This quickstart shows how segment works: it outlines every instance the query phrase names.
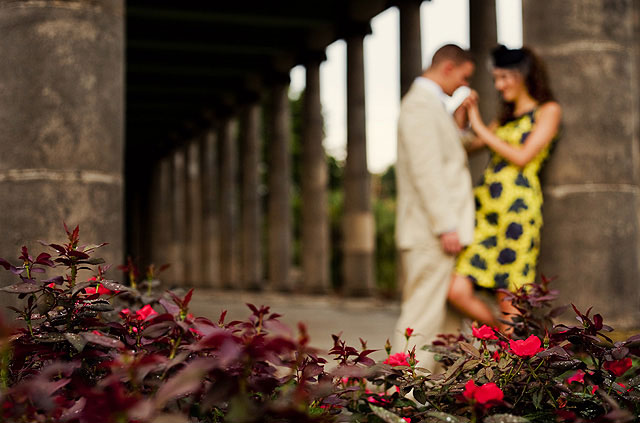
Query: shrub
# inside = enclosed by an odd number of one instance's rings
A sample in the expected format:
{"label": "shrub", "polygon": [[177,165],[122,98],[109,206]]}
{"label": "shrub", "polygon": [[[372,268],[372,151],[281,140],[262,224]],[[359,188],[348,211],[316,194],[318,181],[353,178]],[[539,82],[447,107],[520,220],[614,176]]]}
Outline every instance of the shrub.
{"label": "shrub", "polygon": [[[625,422],[639,419],[640,371],[635,363],[640,353],[640,335],[615,343],[606,334],[612,330],[599,315],[574,309],[579,325],[553,325],[553,319],[567,307],[551,308],[556,295],[547,279],[507,295],[519,312],[508,320],[514,331],[510,338],[488,326],[472,327],[468,333],[440,335],[430,348],[445,371],[432,375],[420,368],[413,350],[390,355],[391,345],[384,345],[388,356],[382,363],[374,363],[364,340],[359,349],[348,345],[335,334],[333,347],[327,354],[334,362],[329,372],[326,358],[310,346],[306,327],[301,323],[295,335],[269,307],[249,305],[250,315],[246,320],[227,322],[225,311],[216,322],[188,313],[194,290],[182,295],[169,291],[154,297],[152,288],[159,286],[153,266],[142,281],[131,263],[123,267],[129,281],[127,286],[107,279],[102,259],[91,257],[102,245],[79,246],[79,227],[71,231],[66,227],[67,243],[45,245],[53,251],[32,256],[23,246],[18,266],[0,258],[0,265],[20,278],[18,282],[2,289],[24,300],[22,308],[11,307],[25,325],[14,331],[0,324],[0,412],[4,421],[133,422],[391,422]],[[46,278],[46,270],[56,267],[65,269],[64,275]],[[86,281],[78,275],[88,270],[94,274]],[[413,335],[411,328],[406,329],[407,342]]]}

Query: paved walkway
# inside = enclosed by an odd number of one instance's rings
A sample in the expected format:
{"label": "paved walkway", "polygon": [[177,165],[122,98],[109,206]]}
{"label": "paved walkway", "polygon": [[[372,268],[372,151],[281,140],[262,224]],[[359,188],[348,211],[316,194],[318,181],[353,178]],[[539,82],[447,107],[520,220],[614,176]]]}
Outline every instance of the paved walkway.
{"label": "paved walkway", "polygon": [[306,323],[312,346],[327,350],[333,346],[331,335],[342,332],[342,337],[348,344],[360,349],[359,337],[367,342],[367,348],[382,350],[372,355],[375,360],[385,357],[384,345],[387,338],[392,338],[394,327],[400,311],[399,302],[367,298],[363,299],[345,298],[330,296],[287,295],[265,292],[261,293],[229,291],[215,291],[196,288],[189,310],[196,316],[204,316],[216,322],[223,310],[227,310],[227,321],[245,319],[252,313],[245,304],[250,303],[258,306],[263,305],[271,307],[271,311],[282,315],[280,320],[296,331],[298,322]]}

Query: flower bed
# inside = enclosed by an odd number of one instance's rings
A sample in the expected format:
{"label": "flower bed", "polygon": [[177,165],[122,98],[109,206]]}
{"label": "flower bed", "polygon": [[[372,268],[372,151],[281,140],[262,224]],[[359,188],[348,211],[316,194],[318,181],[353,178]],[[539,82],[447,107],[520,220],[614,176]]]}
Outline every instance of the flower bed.
{"label": "flower bed", "polygon": [[[224,312],[216,322],[188,313],[193,290],[180,297],[169,290],[161,296],[151,295],[158,284],[153,267],[141,281],[130,263],[125,269],[129,276],[127,286],[106,279],[102,260],[91,257],[101,245],[79,246],[79,229],[66,229],[68,240],[63,244],[46,244],[53,251],[33,256],[23,247],[19,266],[0,258],[0,265],[20,278],[16,283],[2,289],[23,299],[22,307],[11,307],[25,326],[17,330],[0,327],[0,387],[3,421],[29,422],[329,422],[340,421],[367,422],[618,422],[637,421],[640,411],[639,335],[614,343],[607,335],[612,329],[604,324],[601,316],[573,308],[579,323],[575,326],[553,325],[553,318],[566,309],[550,307],[556,296],[547,279],[508,296],[521,315],[511,317],[513,332],[510,338],[487,326],[471,327],[469,333],[442,335],[429,347],[436,355],[444,371],[433,375],[421,370],[415,359],[415,349],[391,355],[391,345],[386,344],[387,358],[378,364],[368,357],[373,351],[363,340],[357,349],[334,335],[334,346],[328,353],[333,366],[311,345],[303,323],[295,331],[283,325],[269,307],[249,305],[250,315],[246,320],[227,322]],[[47,268],[66,267],[65,276],[46,278]],[[94,272],[88,281],[78,275],[87,271]],[[408,342],[414,334],[408,327],[405,336]]]}

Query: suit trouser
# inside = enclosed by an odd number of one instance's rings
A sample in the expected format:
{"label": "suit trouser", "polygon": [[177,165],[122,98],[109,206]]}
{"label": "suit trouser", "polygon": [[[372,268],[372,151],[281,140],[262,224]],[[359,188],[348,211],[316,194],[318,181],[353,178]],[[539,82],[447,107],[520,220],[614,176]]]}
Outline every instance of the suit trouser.
{"label": "suit trouser", "polygon": [[404,250],[400,250],[400,254],[402,277],[404,283],[401,313],[397,323],[394,335],[393,352],[406,351],[405,347],[407,343],[404,334],[406,327],[414,329],[413,335],[409,340],[408,350],[416,346],[417,367],[422,367],[432,371],[436,370],[436,364],[433,358],[433,353],[420,349],[425,345],[429,344],[441,333],[450,333],[459,329],[461,325],[461,316],[447,306],[447,294],[455,262],[455,257],[445,254],[438,245],[431,249],[427,248]]}

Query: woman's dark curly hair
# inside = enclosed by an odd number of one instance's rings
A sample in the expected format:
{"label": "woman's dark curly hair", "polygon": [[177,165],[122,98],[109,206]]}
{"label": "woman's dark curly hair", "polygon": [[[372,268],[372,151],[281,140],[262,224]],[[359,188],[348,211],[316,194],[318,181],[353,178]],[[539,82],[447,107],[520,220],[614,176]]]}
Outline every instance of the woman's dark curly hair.
{"label": "woman's dark curly hair", "polygon": [[[533,98],[540,104],[555,100],[549,82],[546,67],[542,61],[530,48],[526,47],[519,49],[509,49],[501,45],[496,48],[491,53],[493,65],[496,68],[512,69],[517,71],[523,75],[525,85],[529,94]],[[499,108],[498,119],[501,125],[505,123],[514,117],[514,103],[502,100]]]}

